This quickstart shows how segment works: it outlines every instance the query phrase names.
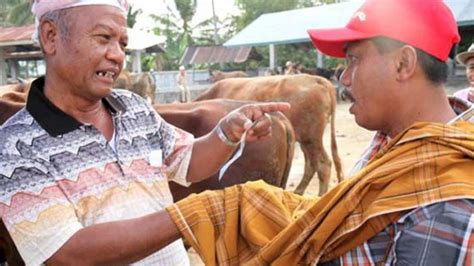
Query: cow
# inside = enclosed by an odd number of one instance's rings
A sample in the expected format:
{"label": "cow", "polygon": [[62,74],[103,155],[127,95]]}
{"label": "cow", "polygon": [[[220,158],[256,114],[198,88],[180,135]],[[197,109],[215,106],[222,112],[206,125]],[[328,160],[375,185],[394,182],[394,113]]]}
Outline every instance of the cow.
{"label": "cow", "polygon": [[22,108],[24,107],[25,103],[18,102],[14,102],[7,100],[5,100],[0,97],[0,125],[1,125]]}
{"label": "cow", "polygon": [[114,85],[115,88],[127,89],[141,96],[151,103],[154,103],[155,101],[156,88],[155,83],[153,76],[149,72],[139,73],[131,73],[124,69],[119,75],[117,79],[115,80]]}
{"label": "cow", "polygon": [[214,71],[209,71],[210,75],[210,77],[209,79],[211,83],[214,83],[221,80],[231,78],[239,78],[248,77],[248,76],[245,72],[241,71],[221,72],[223,71],[216,70]]}
{"label": "cow", "polygon": [[330,69],[322,68],[319,67],[315,68],[306,68],[301,64],[297,66],[297,69],[299,73],[304,74],[315,75],[323,77],[329,80],[331,80],[335,79],[335,71]]}
{"label": "cow", "polygon": [[331,125],[331,151],[337,174],[338,181],[343,180],[343,175],[335,137],[335,112],[336,100],[335,89],[332,83],[325,78],[303,74],[298,75],[243,78],[226,79],[216,83],[197,97],[195,101],[220,98],[259,101],[284,101],[292,104],[289,112],[285,114],[289,119],[295,131],[296,137],[305,156],[305,168],[303,177],[295,192],[302,195],[316,171],[320,182],[319,191],[320,196],[327,191],[330,177],[331,162],[323,146],[323,133],[329,118]]}
{"label": "cow", "polygon": [[17,93],[27,94],[29,90],[31,82],[26,83],[20,82],[21,83],[17,83],[0,86],[0,97],[3,97],[3,95],[7,94],[12,92]]}
{"label": "cow", "polygon": [[[295,138],[295,134],[290,122],[282,113],[277,112],[271,114],[272,124],[272,131],[271,138],[254,142],[246,143],[242,156],[229,167],[220,181],[218,179],[218,173],[211,177],[203,181],[193,184],[187,188],[170,181],[170,186],[175,202],[181,199],[192,193],[198,193],[208,189],[219,189],[236,184],[243,183],[248,181],[262,179],[270,184],[284,188],[286,186],[294,152]],[[167,122],[172,124],[191,133],[196,137],[202,136],[208,133],[214,128],[221,118],[230,112],[250,102],[244,101],[217,99],[212,100],[197,102],[166,104],[155,104],[154,108]]]}

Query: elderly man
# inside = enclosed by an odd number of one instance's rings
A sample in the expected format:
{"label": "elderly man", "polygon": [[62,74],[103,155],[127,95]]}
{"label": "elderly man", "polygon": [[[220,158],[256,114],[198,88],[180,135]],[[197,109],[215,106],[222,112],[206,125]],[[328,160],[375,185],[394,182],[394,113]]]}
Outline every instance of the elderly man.
{"label": "elderly man", "polygon": [[[269,136],[270,121],[264,114],[268,112],[288,110],[289,105],[284,103],[271,103],[246,106],[226,116],[210,134],[195,140],[189,134],[167,124],[151,107],[138,96],[129,92],[111,89],[114,81],[122,69],[127,44],[126,17],[127,5],[124,0],[36,1],[32,5],[38,24],[38,35],[47,65],[46,76],[34,81],[29,92],[27,105],[6,122],[0,130],[0,216],[21,257],[27,265],[52,264],[109,265],[136,262],[155,265],[188,265],[189,261],[181,240],[175,242],[167,228],[172,225],[167,212],[158,212],[173,202],[167,183],[170,179],[183,184],[201,180],[215,173],[230,156],[244,133],[248,142]],[[6,239],[3,230],[0,240]]]}
{"label": "elderly man", "polygon": [[474,192],[474,125],[465,121],[452,110],[444,90],[447,74],[446,61],[453,45],[459,41],[456,23],[452,14],[442,0],[421,1],[405,0],[367,0],[343,28],[310,30],[309,34],[315,46],[327,55],[347,58],[347,67],[340,80],[348,89],[352,103],[350,110],[359,126],[382,133],[387,141],[372,149],[373,155],[354,176],[341,183],[319,199],[309,199],[257,182],[191,196],[167,208],[170,217],[163,216],[162,224],[166,225],[171,240],[181,235],[197,250],[206,265],[316,265],[473,265]]}

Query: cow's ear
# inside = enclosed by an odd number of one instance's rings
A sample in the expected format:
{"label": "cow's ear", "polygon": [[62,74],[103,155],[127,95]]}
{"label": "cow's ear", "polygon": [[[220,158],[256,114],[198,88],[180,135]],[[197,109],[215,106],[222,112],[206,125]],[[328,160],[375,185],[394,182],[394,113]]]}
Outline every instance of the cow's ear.
{"label": "cow's ear", "polygon": [[41,22],[39,30],[39,35],[41,44],[45,55],[50,55],[55,54],[57,46],[57,42],[59,41],[59,36],[58,27],[52,22],[48,20],[45,20]]}
{"label": "cow's ear", "polygon": [[415,73],[417,67],[417,63],[418,59],[415,48],[409,45],[405,45],[398,50],[395,57],[396,70],[397,80],[404,81],[412,77]]}

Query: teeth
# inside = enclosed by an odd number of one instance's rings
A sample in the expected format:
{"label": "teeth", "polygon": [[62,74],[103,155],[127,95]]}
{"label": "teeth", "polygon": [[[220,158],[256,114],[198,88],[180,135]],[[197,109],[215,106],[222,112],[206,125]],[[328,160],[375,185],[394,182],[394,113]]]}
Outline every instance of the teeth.
{"label": "teeth", "polygon": [[115,74],[112,72],[108,71],[104,72],[106,71],[101,71],[97,72],[98,75],[102,77],[114,78]]}

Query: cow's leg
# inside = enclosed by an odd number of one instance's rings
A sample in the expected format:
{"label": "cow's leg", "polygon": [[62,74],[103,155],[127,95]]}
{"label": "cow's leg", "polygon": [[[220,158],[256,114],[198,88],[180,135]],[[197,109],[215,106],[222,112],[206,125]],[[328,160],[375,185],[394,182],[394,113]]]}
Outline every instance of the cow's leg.
{"label": "cow's leg", "polygon": [[324,194],[328,189],[329,181],[330,177],[331,163],[330,159],[325,150],[322,143],[313,143],[307,142],[300,145],[303,152],[305,156],[305,169],[303,177],[300,183],[296,188],[295,193],[299,194],[303,194],[313,177],[316,171],[318,173],[319,185],[319,195]]}
{"label": "cow's leg", "polygon": [[313,177],[316,172],[316,164],[313,162],[312,157],[310,154],[310,148],[308,147],[312,146],[310,142],[300,142],[300,148],[304,155],[304,170],[303,177],[298,185],[295,190],[295,193],[302,195],[306,189],[313,178]]}

